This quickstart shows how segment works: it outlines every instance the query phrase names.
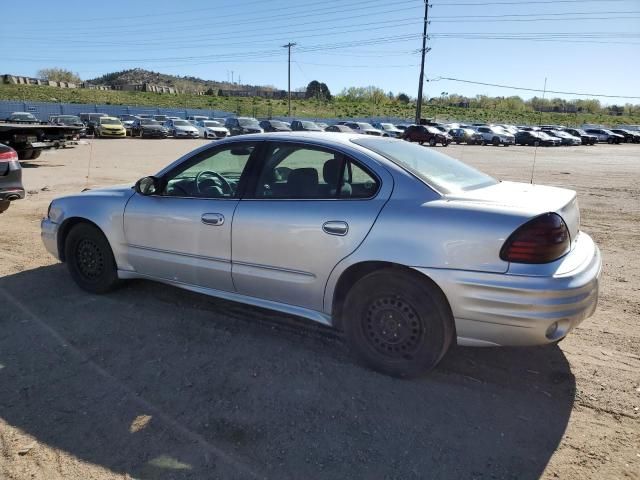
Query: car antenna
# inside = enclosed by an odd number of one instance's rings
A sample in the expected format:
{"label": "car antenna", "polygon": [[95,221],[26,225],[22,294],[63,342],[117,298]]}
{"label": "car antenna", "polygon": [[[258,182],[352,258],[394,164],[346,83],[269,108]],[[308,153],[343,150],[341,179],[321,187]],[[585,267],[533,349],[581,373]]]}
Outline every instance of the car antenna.
{"label": "car antenna", "polygon": [[[537,143],[534,148],[534,156],[531,174],[530,183],[531,184],[533,184],[533,181],[536,161],[537,153],[538,146],[540,142],[537,142]],[[546,76],[545,78],[542,99],[544,102],[546,92],[547,78]],[[541,124],[542,123],[543,103],[540,107],[540,113],[539,124]]]}
{"label": "car antenna", "polygon": [[86,180],[84,188],[82,190],[83,192],[89,190],[90,190],[89,185],[89,181],[92,162],[93,156],[93,143],[94,139],[93,141],[89,142],[90,149],[89,156],[89,160],[87,170]]}

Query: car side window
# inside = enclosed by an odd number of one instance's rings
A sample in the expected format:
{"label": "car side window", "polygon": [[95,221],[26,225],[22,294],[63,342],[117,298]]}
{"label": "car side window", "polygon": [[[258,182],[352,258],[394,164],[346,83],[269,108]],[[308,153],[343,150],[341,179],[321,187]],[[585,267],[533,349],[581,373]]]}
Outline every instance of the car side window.
{"label": "car side window", "polygon": [[380,185],[374,176],[347,156],[335,151],[327,149],[285,143],[272,145],[266,152],[264,163],[257,182],[254,197],[261,199],[334,199],[367,198],[374,196]]}
{"label": "car side window", "polygon": [[165,185],[162,196],[205,198],[237,198],[240,179],[257,144],[253,143],[246,143],[227,145],[222,148],[216,148],[197,154],[193,159],[186,162],[164,177]]}

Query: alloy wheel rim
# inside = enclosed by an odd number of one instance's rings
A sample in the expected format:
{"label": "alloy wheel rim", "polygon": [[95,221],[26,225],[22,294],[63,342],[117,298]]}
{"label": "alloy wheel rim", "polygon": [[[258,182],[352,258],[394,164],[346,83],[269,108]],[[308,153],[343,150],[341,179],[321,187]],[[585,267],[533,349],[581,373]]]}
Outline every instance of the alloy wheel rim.
{"label": "alloy wheel rim", "polygon": [[423,327],[419,317],[413,307],[399,296],[385,296],[377,299],[369,304],[365,313],[363,324],[365,337],[372,348],[378,353],[392,359],[411,359],[418,349],[424,333]]}

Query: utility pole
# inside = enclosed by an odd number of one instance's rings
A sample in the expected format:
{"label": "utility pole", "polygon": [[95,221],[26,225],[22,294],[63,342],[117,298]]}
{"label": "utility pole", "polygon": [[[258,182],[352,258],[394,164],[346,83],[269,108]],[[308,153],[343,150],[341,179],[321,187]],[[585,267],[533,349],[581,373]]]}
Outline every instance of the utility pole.
{"label": "utility pole", "polygon": [[284,45],[283,44],[283,48],[288,48],[288,116],[290,119],[291,115],[291,81],[290,83],[291,77],[291,47],[296,46],[296,43],[293,43],[289,42],[288,44]]}
{"label": "utility pole", "polygon": [[234,82],[234,72],[232,69],[231,73],[232,85]]}
{"label": "utility pole", "polygon": [[416,113],[416,124],[420,124],[422,104],[423,93],[424,75],[425,57],[428,50],[431,50],[426,48],[427,33],[428,17],[428,11],[430,7],[428,0],[424,0],[425,2],[424,22],[422,42],[422,51],[421,68],[419,80],[418,96],[417,100]]}

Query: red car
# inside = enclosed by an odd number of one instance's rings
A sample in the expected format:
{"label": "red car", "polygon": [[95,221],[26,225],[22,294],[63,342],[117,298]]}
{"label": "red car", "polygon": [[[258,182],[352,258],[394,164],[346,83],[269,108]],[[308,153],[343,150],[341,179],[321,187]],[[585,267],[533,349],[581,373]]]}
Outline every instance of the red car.
{"label": "red car", "polygon": [[446,147],[451,143],[452,139],[450,135],[439,130],[434,127],[422,125],[413,125],[406,128],[401,138],[413,142],[417,142],[421,144],[428,142],[430,146],[434,146],[438,143]]}

